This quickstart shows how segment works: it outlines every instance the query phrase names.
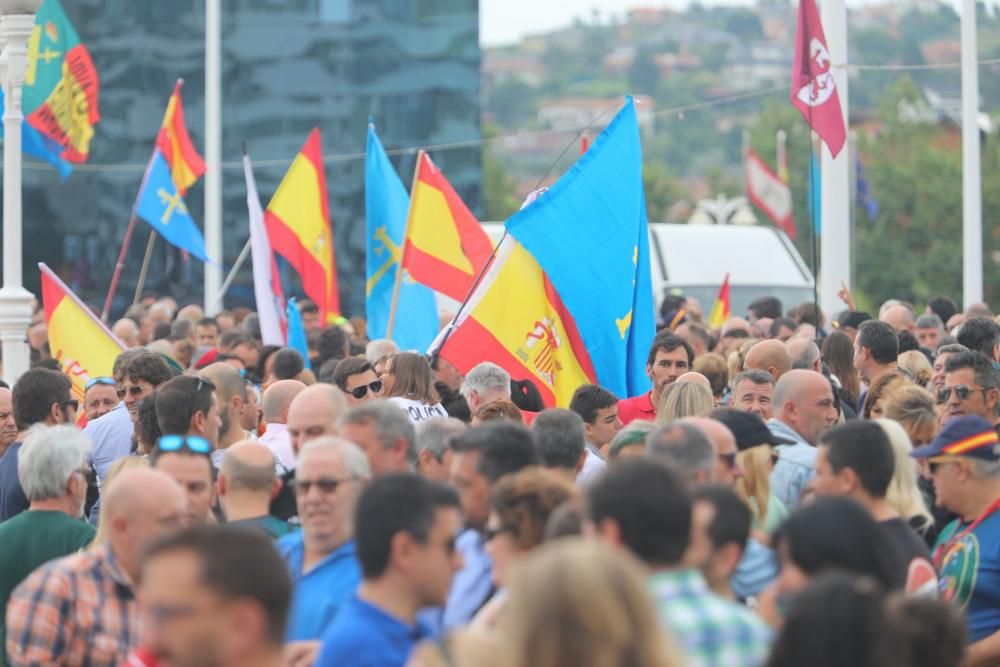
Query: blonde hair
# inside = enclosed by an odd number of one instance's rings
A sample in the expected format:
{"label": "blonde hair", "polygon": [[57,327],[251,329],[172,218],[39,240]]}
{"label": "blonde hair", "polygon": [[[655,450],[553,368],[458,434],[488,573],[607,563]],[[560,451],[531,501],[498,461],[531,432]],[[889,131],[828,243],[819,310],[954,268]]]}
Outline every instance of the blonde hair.
{"label": "blonde hair", "polygon": [[734,488],[736,492],[749,506],[755,518],[761,526],[766,522],[770,493],[769,475],[771,471],[772,461],[772,447],[764,445],[760,445],[737,453],[737,460],[744,474],[737,479]]}
{"label": "blonde hair", "polygon": [[748,338],[735,350],[728,354],[727,361],[730,385],[738,374],[745,369],[745,357],[750,348],[763,340],[759,338]]}
{"label": "blonde hair", "polygon": [[630,555],[597,542],[566,537],[533,552],[513,567],[506,612],[500,620],[500,630],[504,638],[500,664],[504,667],[614,667],[673,667],[681,664],[662,626],[648,588],[647,574]]}
{"label": "blonde hair", "polygon": [[922,533],[934,523],[933,518],[925,504],[917,482],[918,468],[915,460],[910,456],[912,446],[905,430],[900,424],[890,419],[879,419],[874,420],[885,432],[892,446],[895,460],[895,469],[886,494],[886,501],[904,520],[909,521],[916,517],[922,518],[919,529]]}
{"label": "blonde hair", "polygon": [[678,382],[674,381],[661,396],[657,413],[657,424],[661,426],[684,417],[704,415],[715,407],[714,399],[710,390],[701,384],[690,382]]}
{"label": "blonde hair", "polygon": [[[114,462],[108,469],[104,478],[102,496],[106,494],[107,490],[119,474],[126,470],[140,468],[148,468],[150,464],[148,458],[144,456],[126,456]],[[88,550],[94,550],[100,548],[106,541],[110,530],[106,515],[106,505],[102,503],[99,513],[99,518],[96,535],[88,546]]]}
{"label": "blonde hair", "polygon": [[714,353],[709,353],[695,359],[692,371],[700,373],[708,379],[712,387],[713,396],[721,397],[728,385],[728,372],[726,360],[721,355]]}
{"label": "blonde hair", "polygon": [[926,388],[930,385],[933,375],[933,368],[925,355],[921,352],[917,350],[909,350],[899,355],[897,362],[899,368],[908,373],[915,383],[921,387]]}
{"label": "blonde hair", "polygon": [[899,423],[905,430],[910,442],[924,444],[930,441],[936,434],[938,426],[938,417],[936,409],[934,396],[927,389],[914,385],[906,385],[895,389],[886,396],[883,403],[884,417]]}

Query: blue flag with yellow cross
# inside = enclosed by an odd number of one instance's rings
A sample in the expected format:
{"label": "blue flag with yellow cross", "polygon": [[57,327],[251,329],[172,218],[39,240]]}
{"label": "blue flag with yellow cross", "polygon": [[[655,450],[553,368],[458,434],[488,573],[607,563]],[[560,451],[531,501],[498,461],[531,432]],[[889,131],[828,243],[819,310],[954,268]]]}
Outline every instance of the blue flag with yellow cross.
{"label": "blue flag with yellow cross", "polygon": [[146,171],[140,193],[137,199],[135,209],[136,215],[145,221],[160,235],[171,244],[206,262],[212,262],[206,255],[204,237],[191,216],[172,178],[169,166],[158,149],[154,153]]}

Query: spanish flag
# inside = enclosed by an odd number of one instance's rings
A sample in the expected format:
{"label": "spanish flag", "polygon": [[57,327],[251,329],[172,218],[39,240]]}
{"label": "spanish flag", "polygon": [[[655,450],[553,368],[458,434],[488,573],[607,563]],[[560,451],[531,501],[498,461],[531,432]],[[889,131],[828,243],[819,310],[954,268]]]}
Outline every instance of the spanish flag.
{"label": "spanish flag", "polygon": [[89,155],[89,146],[94,133],[94,126],[100,119],[98,106],[99,79],[90,55],[58,0],[45,0],[35,16],[35,23],[27,45],[28,63],[22,99],[26,123],[62,148],[60,158],[72,163],[84,163]]}
{"label": "spanish flag", "polygon": [[525,248],[511,236],[507,236],[498,249],[496,258],[465,309],[467,314],[448,337],[439,355],[465,373],[485,358],[505,368],[515,380],[531,379],[539,390],[546,407],[567,406],[578,386],[597,382],[589,356],[574,321],[539,264]]}
{"label": "spanish flag", "polygon": [[92,378],[111,375],[115,359],[124,350],[124,346],[100,320],[59,278],[45,263],[40,263],[42,300],[48,332],[48,340],[52,356],[58,360],[63,371],[71,380],[74,397],[83,403],[86,382]]}
{"label": "spanish flag", "polygon": [[168,102],[165,114],[156,141],[156,145],[170,167],[172,178],[179,192],[182,196],[204,173],[207,167],[193,145],[186,127],[181,96],[182,80],[178,80]]}
{"label": "spanish flag", "polygon": [[299,274],[305,294],[319,306],[323,321],[333,323],[340,313],[333,238],[329,211],[319,129],[313,129],[300,152],[295,158],[271,200],[265,213],[265,225],[272,249],[286,259]]}
{"label": "spanish flag", "polygon": [[492,243],[478,221],[465,205],[442,173],[425,152],[420,151],[412,191],[402,263],[412,279],[458,301],[465,301],[476,279],[492,253]]}
{"label": "spanish flag", "polygon": [[730,277],[727,272],[709,315],[708,322],[709,326],[714,329],[721,329],[725,322],[729,320],[731,316],[730,285]]}

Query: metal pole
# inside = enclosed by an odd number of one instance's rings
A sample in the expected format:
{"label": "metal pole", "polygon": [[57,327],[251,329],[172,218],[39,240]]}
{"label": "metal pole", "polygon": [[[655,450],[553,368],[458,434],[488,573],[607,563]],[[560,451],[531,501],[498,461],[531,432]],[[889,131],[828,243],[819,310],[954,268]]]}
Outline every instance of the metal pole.
{"label": "metal pole", "polygon": [[[821,273],[817,278],[820,282],[819,296],[822,309],[828,317],[843,307],[837,295],[842,283],[850,286],[851,247],[850,242],[850,150],[841,150],[836,159],[832,158],[825,144],[821,148],[822,163],[821,176],[821,218],[822,232],[820,261]],[[830,52],[834,61],[845,65],[832,68],[844,120],[849,125],[848,79],[846,63],[848,55],[847,40],[847,14],[844,0],[826,0],[823,4],[823,23]]]}
{"label": "metal pole", "polygon": [[963,301],[965,307],[983,300],[983,275],[981,173],[979,127],[978,121],[979,109],[979,97],[977,60],[977,25],[975,0],[964,0],[961,18],[961,80],[962,102],[962,138],[963,232]]}
{"label": "metal pole", "polygon": [[[206,253],[215,262],[222,262],[222,187],[221,156],[221,0],[205,0],[206,15],[205,64],[205,161],[206,165],[205,182],[205,231]],[[204,291],[206,316],[213,314],[219,310],[221,286],[221,264],[206,262]]]}
{"label": "metal pole", "polygon": [[140,301],[147,277],[152,254],[158,234],[151,228],[145,252],[134,294],[133,304],[139,303]]}
{"label": "metal pole", "polygon": [[0,345],[3,357],[3,379],[12,387],[20,375],[28,370],[30,357],[27,342],[27,332],[32,316],[31,304],[33,297],[23,286],[22,267],[22,91],[28,63],[27,43],[34,26],[34,14],[42,0],[10,2],[0,2],[0,40],[3,44],[3,88],[5,96],[3,158],[3,286],[0,290]]}
{"label": "metal pole", "polygon": [[224,297],[251,250],[251,239],[248,239],[221,287],[216,306],[221,308]]}

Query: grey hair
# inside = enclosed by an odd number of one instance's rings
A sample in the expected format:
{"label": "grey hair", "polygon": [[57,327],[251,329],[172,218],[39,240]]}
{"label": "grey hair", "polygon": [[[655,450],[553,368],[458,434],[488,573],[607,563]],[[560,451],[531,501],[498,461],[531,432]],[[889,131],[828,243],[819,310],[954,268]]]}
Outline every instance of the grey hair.
{"label": "grey hair", "polygon": [[498,392],[506,399],[510,398],[510,374],[499,366],[490,362],[481,362],[472,368],[466,375],[461,387],[460,392],[467,401],[473,391],[480,395],[491,392]]}
{"label": "grey hair", "polygon": [[171,323],[170,332],[171,339],[182,340],[191,337],[194,329],[194,325],[189,319],[178,319]]}
{"label": "grey hair", "polygon": [[536,435],[536,448],[541,464],[548,468],[575,469],[586,446],[586,434],[583,419],[575,412],[562,408],[550,408],[540,413],[534,420],[530,430]]}
{"label": "grey hair", "polygon": [[749,369],[741,372],[735,376],[732,385],[734,389],[740,382],[749,381],[756,385],[775,385],[775,381],[773,377],[768,371],[761,369]]}
{"label": "grey hair", "polygon": [[371,340],[367,345],[365,351],[365,357],[370,363],[375,364],[381,359],[388,355],[398,353],[400,350],[399,345],[390,339],[382,339]]}
{"label": "grey hair", "polygon": [[372,476],[367,458],[358,446],[345,439],[329,436],[324,436],[309,441],[300,448],[298,455],[299,462],[310,452],[317,451],[327,451],[336,452],[340,457],[348,474],[357,479],[368,479]]}
{"label": "grey hair", "polygon": [[933,328],[944,331],[944,324],[941,319],[937,314],[931,313],[929,314],[924,314],[917,318],[915,326],[922,329]]}
{"label": "grey hair", "polygon": [[66,495],[68,479],[85,464],[87,454],[91,447],[90,438],[75,427],[63,425],[34,428],[26,438],[18,457],[18,478],[28,499],[32,501],[59,498]]}
{"label": "grey hair", "polygon": [[393,403],[383,400],[365,401],[351,408],[339,418],[338,425],[350,424],[362,426],[374,423],[377,437],[383,448],[391,448],[400,438],[405,441],[407,450],[406,455],[409,464],[415,467],[417,462],[416,439],[415,428],[407,413]]}
{"label": "grey hair", "polygon": [[463,422],[454,418],[434,419],[423,421],[416,426],[416,446],[417,452],[428,450],[440,462],[449,448],[452,439],[466,430],[468,426]]}
{"label": "grey hair", "polygon": [[977,459],[972,459],[973,463],[973,470],[976,475],[980,477],[995,479],[1000,477],[1000,461],[989,461]]}
{"label": "grey hair", "polygon": [[792,361],[792,369],[811,369],[817,360],[821,359],[821,352],[817,345],[811,341],[807,341],[807,343],[799,353]]}
{"label": "grey hair", "polygon": [[710,480],[714,468],[716,453],[715,447],[702,430],[690,424],[680,423],[670,423],[653,431],[646,437],[646,456],[672,465],[690,481],[698,477],[703,472]]}

